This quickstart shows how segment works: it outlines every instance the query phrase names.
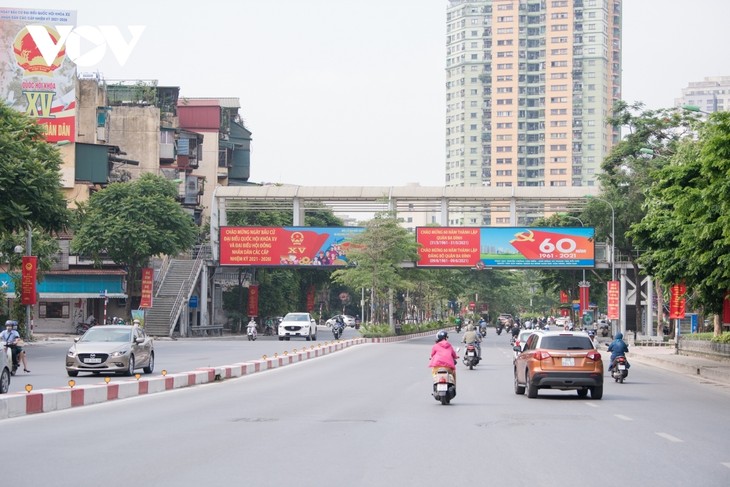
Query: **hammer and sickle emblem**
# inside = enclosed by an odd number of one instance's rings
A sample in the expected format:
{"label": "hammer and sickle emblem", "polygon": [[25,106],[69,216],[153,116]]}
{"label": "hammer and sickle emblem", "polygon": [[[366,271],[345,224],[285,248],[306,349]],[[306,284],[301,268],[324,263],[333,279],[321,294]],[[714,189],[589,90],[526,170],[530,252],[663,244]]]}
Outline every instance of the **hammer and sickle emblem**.
{"label": "hammer and sickle emblem", "polygon": [[534,242],[534,233],[530,230],[526,230],[528,231],[516,234],[515,235],[516,238],[511,242]]}

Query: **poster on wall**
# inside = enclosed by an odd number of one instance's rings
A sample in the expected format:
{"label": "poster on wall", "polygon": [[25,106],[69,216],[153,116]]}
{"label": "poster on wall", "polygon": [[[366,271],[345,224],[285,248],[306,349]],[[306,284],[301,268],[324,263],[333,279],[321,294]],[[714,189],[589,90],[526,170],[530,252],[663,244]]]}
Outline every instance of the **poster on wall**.
{"label": "poster on wall", "polygon": [[352,246],[352,238],[361,233],[364,229],[359,227],[220,227],[220,265],[251,266],[335,266],[339,267],[352,265],[347,255]]}
{"label": "poster on wall", "polygon": [[595,267],[594,228],[590,227],[435,227],[418,227],[416,231],[418,244],[420,245],[418,267],[449,267],[498,268],[550,267],[559,268],[582,267]]}
{"label": "poster on wall", "polygon": [[76,12],[67,10],[14,8],[0,7],[0,100],[14,109],[34,118],[44,128],[47,141],[55,143],[65,141],[74,142],[76,122],[76,65],[69,59],[63,37],[57,28],[74,27],[76,23]]}

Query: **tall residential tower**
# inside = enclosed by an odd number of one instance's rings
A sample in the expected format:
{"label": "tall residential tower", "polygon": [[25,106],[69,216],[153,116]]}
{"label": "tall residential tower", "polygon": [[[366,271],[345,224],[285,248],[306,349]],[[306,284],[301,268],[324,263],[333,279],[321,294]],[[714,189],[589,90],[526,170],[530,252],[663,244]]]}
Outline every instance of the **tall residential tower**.
{"label": "tall residential tower", "polygon": [[[449,0],[447,11],[446,114],[446,186],[504,186],[549,187],[594,186],[602,160],[618,140],[619,132],[606,124],[613,105],[621,96],[621,0]],[[476,225],[498,225],[508,223],[509,215],[495,209],[478,215],[465,213],[449,224]],[[522,216],[517,224],[526,224],[543,213],[536,207],[531,216]]]}

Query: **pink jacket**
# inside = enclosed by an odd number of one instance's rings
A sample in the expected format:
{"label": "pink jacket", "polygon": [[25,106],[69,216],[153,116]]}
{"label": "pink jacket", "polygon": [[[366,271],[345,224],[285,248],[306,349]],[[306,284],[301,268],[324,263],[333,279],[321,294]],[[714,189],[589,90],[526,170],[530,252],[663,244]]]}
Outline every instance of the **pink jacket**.
{"label": "pink jacket", "polygon": [[431,356],[429,364],[429,367],[444,367],[455,368],[455,363],[457,356],[455,351],[450,343],[446,340],[441,340],[433,345],[431,352]]}

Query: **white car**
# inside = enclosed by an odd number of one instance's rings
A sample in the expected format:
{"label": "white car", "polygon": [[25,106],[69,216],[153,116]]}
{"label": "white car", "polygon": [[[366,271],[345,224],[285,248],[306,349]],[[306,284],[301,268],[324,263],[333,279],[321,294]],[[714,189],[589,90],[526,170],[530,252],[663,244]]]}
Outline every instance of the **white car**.
{"label": "white car", "polygon": [[338,316],[342,316],[342,318],[344,322],[347,327],[352,327],[354,328],[356,324],[356,319],[353,317],[349,315],[336,315],[331,318],[325,322],[328,327],[332,327],[334,324]]}
{"label": "white car", "polygon": [[309,313],[299,312],[286,314],[278,326],[278,337],[280,341],[285,340],[290,340],[291,337],[302,337],[309,341],[316,340],[317,330],[316,322]]}
{"label": "white car", "polygon": [[8,392],[10,384],[11,376],[12,359],[8,357],[5,347],[2,345],[0,345],[0,394],[4,394]]}

